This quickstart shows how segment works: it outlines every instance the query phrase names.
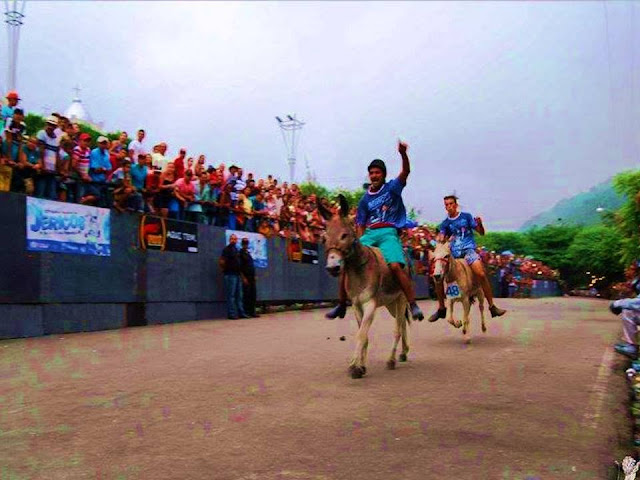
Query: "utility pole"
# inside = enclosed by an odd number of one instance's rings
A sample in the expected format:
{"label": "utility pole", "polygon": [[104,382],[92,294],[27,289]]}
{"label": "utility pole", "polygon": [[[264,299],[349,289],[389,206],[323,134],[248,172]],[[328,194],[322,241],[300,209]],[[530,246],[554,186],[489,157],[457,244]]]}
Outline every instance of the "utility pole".
{"label": "utility pole", "polygon": [[26,0],[5,0],[5,23],[7,24],[8,38],[8,59],[7,82],[7,90],[15,90],[17,86],[16,72],[18,57],[18,50],[20,34],[20,27],[23,25],[25,16],[24,12]]}
{"label": "utility pole", "polygon": [[287,161],[290,171],[290,183],[293,183],[295,178],[295,170],[297,147],[300,135],[296,136],[296,132],[302,129],[305,123],[297,119],[295,114],[292,116],[287,114],[287,121],[277,116],[275,117],[281,130],[285,147],[287,151]]}

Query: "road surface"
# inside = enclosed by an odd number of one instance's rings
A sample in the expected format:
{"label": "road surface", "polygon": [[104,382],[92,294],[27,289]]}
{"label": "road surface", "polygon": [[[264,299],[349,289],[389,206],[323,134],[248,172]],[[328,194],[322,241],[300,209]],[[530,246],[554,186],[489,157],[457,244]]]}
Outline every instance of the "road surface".
{"label": "road surface", "polygon": [[[473,344],[463,346],[461,333],[442,320],[436,323],[421,322],[411,325],[409,361],[391,371],[384,369],[391,342],[392,323],[388,313],[379,310],[371,332],[368,374],[361,380],[351,380],[346,371],[354,343],[355,323],[351,310],[344,320],[325,320],[323,311],[291,312],[238,321],[206,321],[0,342],[0,479],[193,479],[248,480],[533,479],[601,479],[607,477],[607,467],[631,452],[623,361],[611,354],[611,345],[620,334],[620,320],[608,312],[605,301],[579,298],[555,298],[534,300],[500,300],[499,305],[510,310],[506,317],[488,320],[489,332],[482,335],[476,311],[472,320]],[[422,302],[422,308],[430,313],[434,302]]]}

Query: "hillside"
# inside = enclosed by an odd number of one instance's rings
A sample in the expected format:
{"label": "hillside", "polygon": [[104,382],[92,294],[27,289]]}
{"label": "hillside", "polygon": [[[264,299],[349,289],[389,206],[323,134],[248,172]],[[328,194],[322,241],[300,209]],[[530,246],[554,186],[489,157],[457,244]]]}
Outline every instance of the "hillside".
{"label": "hillside", "polygon": [[558,222],[576,225],[591,225],[601,223],[603,212],[599,212],[595,209],[603,208],[605,212],[615,210],[621,206],[624,200],[624,197],[616,193],[613,188],[611,179],[604,182],[593,187],[588,191],[579,194],[573,197],[561,200],[552,208],[533,217],[527,221],[520,227],[520,231],[524,231],[536,226],[540,227]]}

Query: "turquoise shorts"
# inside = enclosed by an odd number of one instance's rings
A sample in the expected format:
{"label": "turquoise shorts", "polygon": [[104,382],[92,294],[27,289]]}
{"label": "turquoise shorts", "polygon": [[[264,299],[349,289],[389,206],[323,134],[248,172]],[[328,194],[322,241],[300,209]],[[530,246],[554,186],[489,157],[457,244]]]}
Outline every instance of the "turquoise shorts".
{"label": "turquoise shorts", "polygon": [[384,258],[387,263],[399,263],[404,265],[406,262],[404,251],[402,247],[401,242],[396,229],[392,227],[386,227],[375,229],[366,229],[364,235],[359,239],[362,245],[373,247],[378,247],[381,251]]}

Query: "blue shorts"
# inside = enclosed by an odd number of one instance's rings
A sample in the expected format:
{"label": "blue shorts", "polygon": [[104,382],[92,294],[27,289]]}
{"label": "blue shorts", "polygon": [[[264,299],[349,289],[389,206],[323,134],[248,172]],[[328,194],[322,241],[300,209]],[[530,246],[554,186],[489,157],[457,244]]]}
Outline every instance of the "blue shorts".
{"label": "blue shorts", "polygon": [[464,250],[453,253],[454,258],[464,258],[468,265],[471,265],[478,260],[481,260],[481,258],[477,252],[473,249],[469,248]]}

